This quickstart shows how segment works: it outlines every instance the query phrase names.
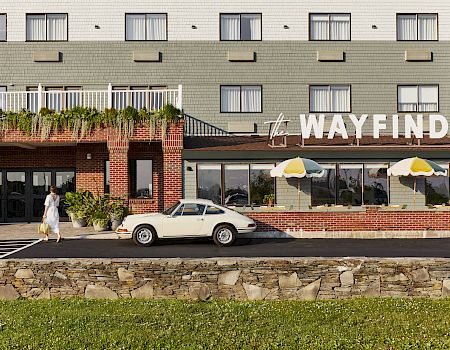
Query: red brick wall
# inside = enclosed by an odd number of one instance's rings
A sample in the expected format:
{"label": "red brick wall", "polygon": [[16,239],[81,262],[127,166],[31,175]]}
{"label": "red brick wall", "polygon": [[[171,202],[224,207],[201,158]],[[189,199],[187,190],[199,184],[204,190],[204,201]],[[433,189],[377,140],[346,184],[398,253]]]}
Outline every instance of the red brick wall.
{"label": "red brick wall", "polygon": [[[104,165],[109,156],[106,144],[81,144],[76,147],[76,183],[77,189],[83,189],[99,195],[104,194],[104,171],[105,173]],[[91,160],[86,159],[86,154],[91,154]]]}
{"label": "red brick wall", "polygon": [[436,230],[450,230],[450,211],[412,211],[402,210],[396,211],[380,210],[375,207],[369,207],[364,211],[358,212],[354,211],[328,212],[272,212],[264,213],[262,212],[246,214],[257,222],[258,231],[284,231],[288,230],[293,231],[324,231],[379,231],[383,230],[394,231],[425,230],[429,229]]}
{"label": "red brick wall", "polygon": [[0,147],[0,168],[47,168],[51,167],[68,168],[75,168],[76,164],[75,158],[76,154],[76,147],[71,146],[69,147],[40,147],[34,150],[25,149],[17,147]]}

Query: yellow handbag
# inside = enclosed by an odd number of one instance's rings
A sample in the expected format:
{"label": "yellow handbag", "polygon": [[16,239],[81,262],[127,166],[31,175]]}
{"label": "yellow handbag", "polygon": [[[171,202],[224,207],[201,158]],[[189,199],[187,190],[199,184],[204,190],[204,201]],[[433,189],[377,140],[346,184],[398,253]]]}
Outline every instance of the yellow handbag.
{"label": "yellow handbag", "polygon": [[46,222],[45,224],[45,219],[43,218],[41,223],[39,225],[38,230],[38,234],[49,235],[50,233],[50,227]]}

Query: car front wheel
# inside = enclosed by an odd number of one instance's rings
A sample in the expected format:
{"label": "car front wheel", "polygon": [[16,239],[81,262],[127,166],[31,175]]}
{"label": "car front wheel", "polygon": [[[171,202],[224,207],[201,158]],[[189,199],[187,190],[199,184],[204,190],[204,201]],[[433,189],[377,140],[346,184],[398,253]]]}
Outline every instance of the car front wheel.
{"label": "car front wheel", "polygon": [[141,225],[136,228],[133,232],[133,233],[132,237],[134,242],[138,245],[143,246],[148,246],[152,245],[155,240],[156,240],[157,236],[155,229],[152,226],[148,225]]}
{"label": "car front wheel", "polygon": [[216,245],[221,246],[231,246],[234,242],[236,239],[237,234],[235,228],[230,225],[229,225],[223,224],[225,225],[220,225],[216,227],[213,233],[213,239]]}

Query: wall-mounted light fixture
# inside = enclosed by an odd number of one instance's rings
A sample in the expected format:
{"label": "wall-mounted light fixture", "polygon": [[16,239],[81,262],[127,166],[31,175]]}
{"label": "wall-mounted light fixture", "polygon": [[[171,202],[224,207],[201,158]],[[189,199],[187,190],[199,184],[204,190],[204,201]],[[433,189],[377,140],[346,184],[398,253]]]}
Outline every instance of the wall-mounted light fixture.
{"label": "wall-mounted light fixture", "polygon": [[285,29],[289,29],[289,26],[288,25],[284,25],[283,28]]}
{"label": "wall-mounted light fixture", "polygon": [[197,26],[196,25],[192,25],[191,28],[193,29],[197,29]]}
{"label": "wall-mounted light fixture", "polygon": [[92,158],[92,154],[91,153],[87,153],[86,155],[86,159],[89,160],[93,159]]}
{"label": "wall-mounted light fixture", "polygon": [[372,29],[378,29],[377,25],[372,25]]}
{"label": "wall-mounted light fixture", "polygon": [[94,28],[96,29],[100,29],[100,26],[99,25],[95,25]]}

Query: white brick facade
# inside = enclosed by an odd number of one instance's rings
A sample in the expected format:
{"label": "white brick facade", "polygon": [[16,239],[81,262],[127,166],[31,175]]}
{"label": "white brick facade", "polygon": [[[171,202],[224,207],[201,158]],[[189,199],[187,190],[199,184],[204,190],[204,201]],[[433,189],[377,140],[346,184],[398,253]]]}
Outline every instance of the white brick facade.
{"label": "white brick facade", "polygon": [[[343,0],[338,3],[325,0],[309,0],[305,1],[291,0],[278,1],[268,0],[257,0],[245,3],[240,0],[217,1],[213,0],[189,0],[181,1],[171,0],[137,1],[101,0],[48,0],[44,2],[25,0],[0,0],[0,13],[7,13],[7,33],[8,41],[25,41],[26,13],[68,13],[69,23],[69,41],[125,41],[125,13],[158,12],[168,13],[168,41],[182,41],[196,40],[215,41],[219,40],[219,14],[225,12],[232,13],[245,12],[262,13],[262,39],[266,41],[275,40],[288,41],[297,40],[304,41],[308,40],[308,14],[315,12],[340,12],[351,13],[351,35],[353,41],[396,41],[396,13],[439,13],[439,41],[450,41],[450,2],[446,0],[429,1],[417,0],[394,1],[390,0],[375,1],[371,0]],[[101,29],[94,29],[97,24]],[[194,24],[198,29],[191,29]],[[283,29],[286,24],[290,29]],[[378,29],[371,29],[374,24]]]}

